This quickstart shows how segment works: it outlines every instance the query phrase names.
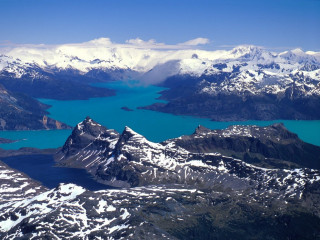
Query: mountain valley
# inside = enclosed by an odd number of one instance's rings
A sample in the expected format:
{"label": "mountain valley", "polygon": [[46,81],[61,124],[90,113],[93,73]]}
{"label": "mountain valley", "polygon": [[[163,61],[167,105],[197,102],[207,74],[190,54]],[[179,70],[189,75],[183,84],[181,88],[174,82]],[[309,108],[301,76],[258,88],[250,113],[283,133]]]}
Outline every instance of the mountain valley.
{"label": "mountain valley", "polygon": [[[75,127],[63,146],[56,149],[22,148],[18,150],[0,150],[0,239],[7,239],[320,239],[320,147],[303,141],[280,122],[268,126],[244,125],[233,125],[221,130],[212,130],[200,125],[190,134],[159,141],[151,141],[127,126],[122,132],[106,128],[88,116]],[[178,115],[187,115],[221,121],[268,120],[320,120],[320,56],[318,52],[304,52],[299,49],[276,53],[257,46],[239,46],[229,50],[210,51],[190,49],[142,49],[131,43],[116,46],[107,39],[103,38],[83,43],[47,46],[18,46],[2,50],[0,57],[0,130],[72,129],[68,125],[58,121],[62,115],[51,118],[49,112],[50,106],[41,102],[41,98],[58,100],[65,105],[66,116],[74,121],[74,114],[81,109],[65,101],[82,100],[78,105],[83,105],[93,98],[113,97],[120,92],[108,87],[99,87],[99,83],[122,81],[130,86],[130,80],[135,80],[139,86],[152,85],[165,87],[158,102],[145,103],[142,95],[138,107],[130,104],[133,98],[127,98],[128,102],[111,102],[112,107],[102,102],[93,101],[103,116],[119,123],[120,116],[130,116],[141,125],[145,124],[139,119],[149,110]],[[52,188],[10,167],[10,159],[16,156],[15,163],[25,160],[24,156],[38,160],[43,172],[45,161],[54,159],[58,169],[78,168],[106,188],[98,191],[86,189],[83,185],[60,181],[59,185]],[[131,94],[148,94],[123,88],[122,97]],[[1,138],[0,143],[10,143],[11,139]],[[139,110],[142,115],[133,116]],[[81,173],[75,176],[85,179]],[[151,122],[153,128],[159,127]]]}

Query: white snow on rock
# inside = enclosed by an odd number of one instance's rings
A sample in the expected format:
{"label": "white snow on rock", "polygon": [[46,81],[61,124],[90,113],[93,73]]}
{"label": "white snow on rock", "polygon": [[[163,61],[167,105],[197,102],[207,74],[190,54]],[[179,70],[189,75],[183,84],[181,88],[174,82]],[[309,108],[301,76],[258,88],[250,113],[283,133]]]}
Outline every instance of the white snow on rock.
{"label": "white snow on rock", "polygon": [[[293,74],[302,74],[320,82],[319,70],[320,66],[320,53],[311,51],[303,52],[300,48],[280,53],[270,52],[261,47],[249,45],[242,45],[228,51],[224,50],[209,51],[194,49],[157,49],[152,47],[148,48],[148,42],[140,41],[128,44],[116,44],[105,38],[101,38],[84,43],[49,46],[44,45],[34,46],[23,46],[12,48],[0,54],[0,75],[6,73],[16,78],[20,78],[25,75],[35,79],[45,77],[37,68],[45,72],[52,72],[70,69],[79,71],[82,75],[93,69],[99,69],[107,71],[120,70],[127,70],[135,72],[134,77],[142,80],[146,83],[152,83],[161,81],[170,76],[180,74],[200,77],[225,72],[230,72],[239,67],[240,75],[236,75],[232,81],[234,86],[227,89],[231,91],[241,88],[248,89],[248,84],[263,84],[267,90],[274,92],[281,91],[283,89],[272,89],[275,77],[280,81],[279,86]],[[203,92],[209,93],[213,91],[207,88]],[[257,90],[253,87],[251,91]]]}

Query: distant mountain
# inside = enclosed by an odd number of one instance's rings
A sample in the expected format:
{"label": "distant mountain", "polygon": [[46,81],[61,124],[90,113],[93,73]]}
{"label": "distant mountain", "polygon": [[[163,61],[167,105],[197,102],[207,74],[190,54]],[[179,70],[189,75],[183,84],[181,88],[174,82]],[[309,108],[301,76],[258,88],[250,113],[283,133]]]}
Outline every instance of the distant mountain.
{"label": "distant mountain", "polygon": [[[144,74],[154,70],[161,66],[165,66],[166,69],[170,68],[166,75],[162,80],[174,75],[187,75],[196,76],[209,75],[220,72],[232,72],[234,67],[237,67],[239,71],[250,70],[254,71],[263,69],[268,72],[283,76],[293,72],[302,71],[305,64],[313,65],[313,67],[319,70],[319,53],[310,51],[304,52],[300,49],[296,49],[279,53],[270,52],[260,47],[249,45],[244,45],[236,47],[229,51],[225,50],[209,51],[191,49],[183,50],[159,50],[140,48],[134,46],[110,46],[102,41],[98,44],[95,42],[89,42],[82,44],[68,44],[56,46],[28,47],[18,47],[5,51],[0,56],[0,71],[17,79],[27,76],[34,79],[47,78],[46,74],[53,73],[66,72],[94,78],[99,77],[105,80],[110,78],[117,79],[132,77],[140,77]],[[319,81],[318,71],[310,73],[304,72],[314,77],[316,76]],[[220,69],[219,64],[226,64],[226,67]],[[151,79],[146,79],[151,83],[155,82]]]}
{"label": "distant mountain", "polygon": [[62,100],[87,99],[93,97],[105,97],[114,95],[115,91],[105,88],[100,88],[91,86],[90,83],[99,81],[99,80],[90,76],[83,76],[78,70],[70,69],[65,70],[57,69],[43,69],[36,65],[32,64],[25,66],[14,63],[11,66],[15,69],[6,68],[0,71],[0,83],[9,90],[23,93],[35,98],[46,98]]}
{"label": "distant mountain", "polygon": [[63,123],[48,117],[48,113],[46,110],[49,106],[45,105],[34,99],[26,95],[9,91],[0,85],[0,130],[24,130],[55,129],[70,129],[70,127]]}
{"label": "distant mountain", "polygon": [[233,157],[254,165],[267,168],[284,168],[289,169],[305,167],[309,168],[320,169],[320,147],[306,143],[299,139],[297,135],[287,130],[283,124],[274,124],[267,127],[247,126],[231,126],[226,129],[220,130],[212,130],[199,126],[192,135],[179,137],[175,139],[171,139],[165,142],[174,142],[176,146],[179,146],[191,152],[206,153],[218,152],[226,156]]}
{"label": "distant mountain", "polygon": [[[152,143],[128,127],[120,134],[104,127],[87,117],[84,121],[78,124],[57,156],[58,163],[65,166],[85,168],[103,182],[120,188],[92,192],[73,184],[61,184],[52,190],[36,187],[32,192],[28,186],[32,184],[15,171],[0,163],[0,174],[4,180],[0,186],[0,238],[5,239],[23,238],[100,239],[244,239],[286,239],[317,239],[320,235],[320,200],[319,196],[320,178],[319,170],[307,168],[289,168],[307,164],[318,164],[317,154],[319,147],[305,144],[281,125],[275,125],[267,127],[247,126],[234,126],[224,130],[210,130],[199,126],[193,135],[168,140],[162,143]],[[243,160],[221,154],[216,151],[232,151],[237,154],[241,153],[243,148],[246,153],[256,155],[262,164],[261,156],[271,155],[264,162],[270,166],[280,161],[281,168],[263,168],[247,163],[248,157]],[[296,151],[297,157],[290,158],[284,151],[274,152],[282,147],[289,152]],[[304,153],[314,152],[317,156],[307,155],[300,159],[298,150]],[[26,183],[12,181],[17,177]]]}
{"label": "distant mountain", "polygon": [[182,115],[190,115],[210,118],[216,121],[266,120],[283,119],[320,119],[320,112],[316,110],[320,108],[320,63],[315,54],[308,54],[299,49],[285,52],[279,54],[271,53],[254,46],[242,46],[232,50],[222,58],[210,62],[200,59],[184,60],[184,70],[189,66],[193,66],[187,71],[183,70],[177,75],[169,77],[159,85],[170,88],[162,92],[161,99],[167,100],[169,103],[157,103],[143,108],[147,109]]}
{"label": "distant mountain", "polygon": [[128,79],[138,79],[145,84],[158,84],[170,89],[163,92],[161,98],[167,100],[168,104],[158,103],[145,107],[147,109],[177,114],[205,117],[220,121],[248,120],[295,119],[320,119],[319,109],[320,105],[320,62],[319,53],[310,51],[304,53],[300,48],[279,53],[271,52],[258,46],[245,45],[229,50],[207,51],[190,49],[186,50],[159,50],[140,48],[134,46],[116,46],[110,45],[103,39],[81,44],[70,44],[48,47],[18,47],[4,52],[0,57],[0,81],[7,89],[23,92],[34,97],[48,97],[58,99],[83,99],[91,97],[108,96],[115,94],[112,90],[91,87],[88,83],[92,82]]}

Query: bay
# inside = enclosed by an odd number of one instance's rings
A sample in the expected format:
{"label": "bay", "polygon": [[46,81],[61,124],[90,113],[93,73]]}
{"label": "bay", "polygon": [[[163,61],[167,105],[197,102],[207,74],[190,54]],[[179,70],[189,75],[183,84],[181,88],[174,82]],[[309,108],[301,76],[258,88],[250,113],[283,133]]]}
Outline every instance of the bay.
{"label": "bay", "polygon": [[[209,119],[186,116],[180,116],[140,109],[136,107],[149,105],[160,100],[156,99],[160,96],[159,92],[165,88],[150,86],[142,86],[135,83],[137,82],[112,82],[108,83],[96,84],[97,86],[111,88],[117,90],[117,95],[111,97],[72,101],[61,101],[49,99],[39,99],[44,103],[48,104],[52,106],[49,110],[51,117],[73,126],[82,121],[87,116],[89,116],[106,127],[122,132],[125,126],[128,126],[148,139],[152,141],[157,142],[187,134],[192,134],[199,124],[212,129],[222,129],[234,124],[266,126],[274,123],[281,122],[291,131],[297,133],[302,140],[320,146],[320,121],[290,121],[286,120],[264,121],[224,122],[214,122]],[[96,182],[92,178],[86,171],[82,169],[62,168],[54,167],[55,163],[51,155],[26,155],[24,156],[17,156],[1,159],[10,166],[26,173],[31,177],[39,181],[49,188],[55,187],[60,183],[74,183],[90,190],[101,190],[109,187]],[[0,147],[6,149],[18,149],[22,147],[35,147],[40,149],[61,147],[71,133],[71,130],[43,130],[39,131],[4,131],[0,132],[0,137],[19,141],[8,144],[0,144]]]}
{"label": "bay", "polygon": [[68,168],[58,167],[54,167],[55,163],[54,159],[51,155],[37,154],[32,155],[22,155],[3,158],[0,159],[11,167],[19,170],[25,173],[30,177],[40,182],[45,186],[49,188],[57,187],[61,183],[73,183],[93,191],[106,189],[112,187],[96,182],[89,173],[88,173],[83,169]]}

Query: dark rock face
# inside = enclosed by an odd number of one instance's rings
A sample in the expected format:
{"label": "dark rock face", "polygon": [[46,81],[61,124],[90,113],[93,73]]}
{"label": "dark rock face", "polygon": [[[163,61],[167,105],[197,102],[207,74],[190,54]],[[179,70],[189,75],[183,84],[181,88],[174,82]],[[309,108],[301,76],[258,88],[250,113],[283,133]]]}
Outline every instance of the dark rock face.
{"label": "dark rock face", "polygon": [[[320,112],[316,110],[320,107],[319,85],[317,81],[299,76],[291,76],[293,83],[285,83],[285,80],[280,79],[272,80],[268,79],[268,83],[258,83],[254,81],[251,83],[237,81],[241,73],[220,73],[215,75],[197,77],[187,76],[176,76],[169,78],[160,85],[170,89],[161,92],[161,99],[168,101],[168,103],[157,103],[140,108],[156,111],[164,112],[179,115],[188,115],[209,118],[215,121],[232,121],[289,119],[296,120],[313,120],[320,119]],[[313,90],[307,86],[314,85]]]}
{"label": "dark rock face", "polygon": [[0,130],[24,130],[55,129],[69,129],[72,128],[63,123],[53,119],[47,116],[48,112],[46,110],[49,106],[45,105],[34,99],[25,95],[9,91],[0,85]]}
{"label": "dark rock face", "polygon": [[[303,142],[295,134],[290,132],[281,124],[272,125],[268,127],[246,126],[233,126],[223,130],[210,130],[199,126],[193,135],[171,139],[161,143],[152,143],[126,126],[121,135],[113,130],[106,129],[89,118],[83,122],[79,123],[56,158],[59,164],[68,166],[85,168],[97,179],[105,184],[120,187],[126,186],[128,187],[143,186],[151,184],[173,184],[178,183],[182,184],[195,185],[206,188],[227,174],[234,174],[238,177],[232,180],[232,187],[249,186],[252,182],[245,182],[247,177],[257,182],[261,189],[271,187],[275,189],[281,189],[282,183],[279,183],[279,179],[293,179],[292,172],[284,169],[307,167],[315,169],[319,168],[319,156],[320,148]],[[265,184],[262,170],[258,166],[277,169],[266,170],[268,177],[274,178],[273,185]],[[308,173],[301,169],[304,175]]]}
{"label": "dark rock face", "polygon": [[[78,71],[72,70],[52,70],[52,72],[48,72],[36,66],[25,69],[26,73],[21,78],[17,78],[10,73],[2,71],[0,75],[0,84],[4,85],[9,90],[23,93],[34,98],[47,98],[61,100],[77,100],[86,99],[94,97],[106,97],[115,95],[115,93],[112,89],[93,87],[88,84],[92,82],[96,82],[95,78],[88,77],[81,75]],[[37,77],[33,76],[35,71],[37,73]]]}
{"label": "dark rock face", "polygon": [[113,130],[109,130],[94,121],[88,116],[84,121],[80,123],[76,126],[59,153],[56,155],[56,159],[60,159],[59,164],[63,166],[81,168],[86,168],[90,172],[95,171],[98,165],[105,159],[109,158],[112,151],[113,151],[115,144],[119,137],[119,133]]}
{"label": "dark rock face", "polygon": [[211,130],[201,126],[198,127],[193,135],[187,136],[183,136],[180,138],[169,140],[174,141],[176,145],[181,147],[189,151],[201,153],[219,152],[224,155],[237,158],[249,163],[270,168],[291,168],[304,167],[320,169],[320,147],[301,141],[296,134],[290,132],[281,124],[275,124],[268,127],[246,126],[232,126],[223,130]]}
{"label": "dark rock face", "polygon": [[[267,235],[270,240],[283,239],[317,239],[320,235],[320,171],[308,168],[288,169],[284,163],[281,168],[272,169],[258,167],[241,160],[218,153],[217,150],[226,151],[230,148],[235,154],[248,149],[250,154],[273,155],[282,146],[286,146],[290,149],[297,145],[302,152],[317,151],[317,147],[310,145],[310,149],[305,147],[295,134],[288,132],[281,123],[267,127],[245,126],[233,126],[224,130],[212,130],[199,126],[193,135],[171,139],[161,143],[152,143],[128,127],[120,134],[104,127],[87,117],[84,121],[78,124],[56,157],[59,164],[68,166],[85,168],[100,181],[107,184],[124,188],[92,192],[72,184],[61,184],[57,188],[49,190],[42,189],[40,193],[31,196],[27,199],[10,197],[4,204],[0,201],[0,237],[4,239],[37,237],[41,238],[86,239],[208,239],[264,239]],[[290,161],[289,155],[279,154],[275,161]]]}

